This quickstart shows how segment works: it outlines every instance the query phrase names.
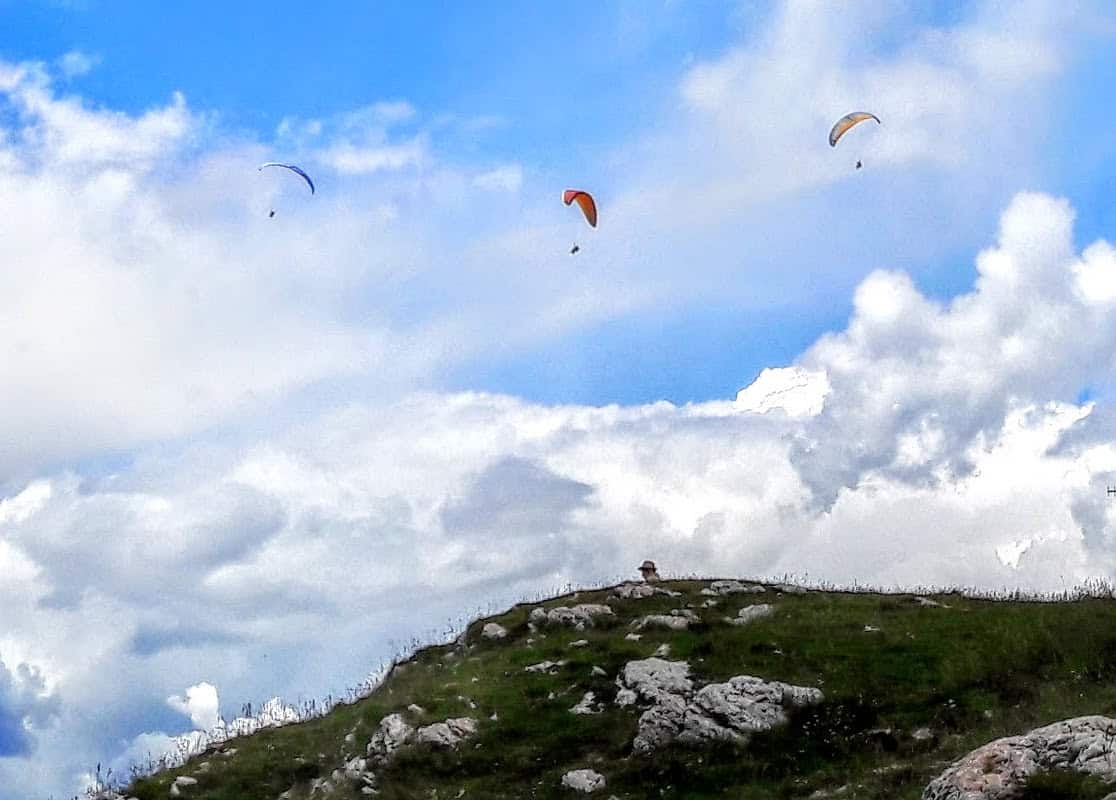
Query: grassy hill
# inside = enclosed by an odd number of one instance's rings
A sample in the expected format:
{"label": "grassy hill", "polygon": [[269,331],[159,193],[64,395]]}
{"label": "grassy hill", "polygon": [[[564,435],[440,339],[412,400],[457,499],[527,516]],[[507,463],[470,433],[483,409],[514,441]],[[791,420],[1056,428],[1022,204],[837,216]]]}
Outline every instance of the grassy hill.
{"label": "grassy hill", "polygon": [[[581,796],[631,798],[772,798],[844,797],[913,800],[952,761],[986,742],[1070,717],[1097,714],[1116,716],[1116,601],[1094,598],[1042,603],[944,594],[931,596],[943,606],[923,605],[913,595],[816,591],[794,593],[769,586],[765,593],[716,597],[717,606],[705,607],[707,581],[671,581],[659,584],[682,595],[620,600],[605,588],[517,606],[502,614],[473,622],[458,643],[424,648],[394,671],[372,695],[310,721],[262,731],[214,747],[180,767],[133,781],[124,794],[143,800],[167,799],[176,776],[191,776],[198,782],[182,788],[182,797],[227,800],[308,796],[313,780],[327,778],[353,756],[360,756],[385,715],[400,711],[415,726],[460,716],[477,719],[477,733],[452,751],[420,745],[404,747],[388,766],[376,769],[380,798],[554,798]],[[616,676],[627,662],[650,657],[662,644],[669,647],[668,660],[686,661],[698,686],[744,674],[823,690],[822,703],[792,710],[786,725],[756,736],[745,746],[723,743],[709,749],[672,746],[647,756],[632,752],[641,709],[615,705]],[[616,613],[584,631],[552,626],[532,633],[527,624],[532,608],[607,602]],[[1113,788],[1078,776],[1053,774],[1031,783],[1028,798],[1102,798]],[[645,629],[638,641],[625,638],[634,619],[687,607],[701,618],[687,630]],[[608,778],[605,790],[583,796],[560,785],[566,771],[591,767]],[[743,606],[761,602],[775,606],[773,615],[739,626],[725,622]],[[601,704],[601,714],[575,715],[569,710],[589,690]],[[362,798],[359,786],[342,781],[315,797]],[[491,621],[509,630],[505,640],[487,640],[480,632]],[[543,660],[566,662],[549,673],[524,670]]]}

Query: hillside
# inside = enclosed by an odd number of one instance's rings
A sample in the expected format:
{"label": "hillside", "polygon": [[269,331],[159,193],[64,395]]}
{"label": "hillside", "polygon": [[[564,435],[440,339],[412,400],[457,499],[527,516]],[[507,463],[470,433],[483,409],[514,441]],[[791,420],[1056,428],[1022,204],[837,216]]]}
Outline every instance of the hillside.
{"label": "hillside", "polygon": [[[667,581],[573,593],[473,622],[456,643],[424,648],[394,670],[372,695],[307,722],[266,730],[213,747],[183,766],[135,781],[123,794],[143,800],[176,796],[210,800],[257,798],[539,798],[872,798],[900,799],[963,797],[947,788],[926,789],[954,761],[1000,737],[1019,735],[1062,720],[1093,715],[1116,716],[1116,602],[1097,598],[1047,603],[981,599],[959,594],[917,595],[807,591],[797,587],[704,581]],[[1071,752],[1072,773],[1042,771],[1018,797],[1103,798],[1111,789],[1084,772],[1116,778],[1116,754],[1108,774],[1095,766],[1107,757],[1091,744]],[[589,795],[563,785],[564,775],[591,769],[607,783]],[[1058,747],[1059,737],[1041,738],[1041,747]],[[594,781],[591,773],[575,773],[570,781]]]}

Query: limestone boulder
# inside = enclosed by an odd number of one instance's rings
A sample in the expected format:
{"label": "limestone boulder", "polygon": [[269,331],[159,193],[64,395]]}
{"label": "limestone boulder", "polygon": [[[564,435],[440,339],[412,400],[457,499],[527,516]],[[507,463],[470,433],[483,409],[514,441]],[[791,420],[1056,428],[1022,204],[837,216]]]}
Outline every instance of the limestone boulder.
{"label": "limestone boulder", "polygon": [[562,786],[582,793],[593,793],[606,787],[606,780],[603,775],[591,769],[571,770],[562,776]]}
{"label": "limestone boulder", "polygon": [[754,593],[763,593],[767,590],[762,586],[756,585],[747,585],[735,580],[722,580],[720,581],[714,581],[707,587],[702,589],[700,593],[707,596],[720,596],[733,594]]}
{"label": "limestone boulder", "polygon": [[1024,781],[1035,774],[1059,769],[1075,771],[1096,776],[1103,780],[1116,782],[1116,719],[1098,715],[1068,719],[1035,729],[1024,735],[1000,738],[976,749],[951,765],[924,789],[921,800],[1009,800],[1018,794]]}
{"label": "limestone boulder", "polygon": [[497,623],[488,623],[484,625],[481,633],[482,637],[489,640],[502,640],[508,636],[508,632],[505,627]]}
{"label": "limestone boulder", "polygon": [[589,627],[593,627],[595,619],[601,617],[616,616],[610,606],[599,604],[580,604],[572,607],[561,606],[551,609],[535,608],[529,616],[529,622],[537,626],[551,626],[560,625],[572,627],[577,630],[583,630]]}
{"label": "limestone boulder", "polygon": [[427,744],[446,749],[455,749],[462,741],[475,735],[477,730],[477,721],[472,718],[467,717],[463,718],[452,718],[419,728],[415,733],[414,741],[418,743]]}

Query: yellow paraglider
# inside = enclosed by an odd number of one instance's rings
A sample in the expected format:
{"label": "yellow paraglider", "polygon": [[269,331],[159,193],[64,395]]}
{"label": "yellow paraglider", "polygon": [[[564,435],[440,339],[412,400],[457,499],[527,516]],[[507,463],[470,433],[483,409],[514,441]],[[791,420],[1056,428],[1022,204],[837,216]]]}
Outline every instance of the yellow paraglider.
{"label": "yellow paraglider", "polygon": [[853,112],[843,117],[835,123],[830,132],[828,141],[831,147],[835,147],[840,138],[852,128],[858,124],[869,119],[875,120],[878,124],[882,124],[876,116],[867,112]]}

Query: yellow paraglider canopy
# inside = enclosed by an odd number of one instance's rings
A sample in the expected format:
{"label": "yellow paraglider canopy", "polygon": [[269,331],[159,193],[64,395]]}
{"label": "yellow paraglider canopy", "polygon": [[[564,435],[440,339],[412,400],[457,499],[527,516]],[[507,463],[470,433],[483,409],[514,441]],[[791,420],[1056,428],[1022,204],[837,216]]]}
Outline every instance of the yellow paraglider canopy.
{"label": "yellow paraglider canopy", "polygon": [[869,119],[875,120],[878,124],[882,124],[878,118],[873,114],[866,112],[853,112],[846,115],[836,122],[829,133],[829,143],[831,147],[836,145],[839,140],[845,133],[858,124]]}

